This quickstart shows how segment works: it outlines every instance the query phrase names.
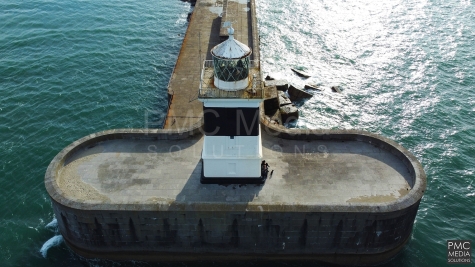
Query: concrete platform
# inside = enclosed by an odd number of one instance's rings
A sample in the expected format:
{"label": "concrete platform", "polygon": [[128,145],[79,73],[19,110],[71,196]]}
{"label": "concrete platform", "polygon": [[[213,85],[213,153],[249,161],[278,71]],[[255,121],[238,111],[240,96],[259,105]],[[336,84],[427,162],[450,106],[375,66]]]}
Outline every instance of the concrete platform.
{"label": "concrete platform", "polygon": [[159,261],[190,260],[284,259],[293,260],[312,259],[347,265],[376,264],[387,260],[401,250],[410,237],[417,210],[426,186],[426,178],[421,165],[413,155],[401,146],[386,138],[363,131],[349,130],[300,130],[277,127],[262,120],[263,156],[274,171],[262,185],[231,184],[227,185],[200,184],[201,170],[200,156],[203,139],[200,127],[183,130],[116,129],[92,134],[69,145],[54,158],[46,171],[45,186],[51,198],[60,231],[68,245],[77,253],[86,257]]}
{"label": "concrete platform", "polygon": [[68,157],[55,178],[63,197],[78,203],[91,204],[105,204],[102,209],[119,209],[129,204],[144,205],[141,209],[147,209],[147,204],[162,203],[192,203],[196,206],[207,203],[219,204],[239,203],[257,207],[286,206],[294,208],[300,206],[348,206],[361,204],[373,206],[395,201],[408,193],[414,183],[414,179],[407,167],[399,158],[389,152],[368,143],[355,141],[293,140],[285,140],[269,135],[263,129],[263,155],[273,172],[263,185],[200,185],[201,165],[200,161],[203,139],[200,135],[180,140],[107,140],[79,150]]}

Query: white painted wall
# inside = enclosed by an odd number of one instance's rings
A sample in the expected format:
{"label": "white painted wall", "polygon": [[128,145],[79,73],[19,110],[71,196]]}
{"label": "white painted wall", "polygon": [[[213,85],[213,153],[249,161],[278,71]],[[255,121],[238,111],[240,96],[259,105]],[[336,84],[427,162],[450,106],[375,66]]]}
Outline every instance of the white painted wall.
{"label": "white painted wall", "polygon": [[224,178],[228,177],[231,178],[237,177],[242,178],[256,178],[261,176],[261,172],[260,167],[261,162],[260,159],[242,159],[238,160],[230,159],[203,159],[204,175],[207,178],[217,177]]}
{"label": "white painted wall", "polygon": [[233,158],[237,159],[244,158],[261,158],[260,136],[235,136],[233,140],[228,136],[205,136],[204,139],[203,151],[202,156],[207,159],[216,158]]}
{"label": "white painted wall", "polygon": [[228,136],[205,136],[202,154],[202,157],[204,165],[204,174],[206,178],[217,177],[254,177],[252,178],[260,177],[261,173],[262,148],[260,127],[258,136],[235,136],[233,140]]}

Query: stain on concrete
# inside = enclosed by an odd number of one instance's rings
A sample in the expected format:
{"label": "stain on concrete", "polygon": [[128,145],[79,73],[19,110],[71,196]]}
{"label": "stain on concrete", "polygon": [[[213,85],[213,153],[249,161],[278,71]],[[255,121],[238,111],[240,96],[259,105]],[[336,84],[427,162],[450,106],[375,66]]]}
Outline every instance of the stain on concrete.
{"label": "stain on concrete", "polygon": [[84,182],[82,178],[84,175],[80,174],[78,170],[83,163],[89,162],[95,159],[99,155],[95,153],[91,154],[90,155],[88,151],[86,156],[83,155],[79,158],[65,166],[60,170],[57,181],[58,185],[69,198],[73,200],[78,200],[85,201],[83,200],[96,201],[102,203],[109,203],[111,198],[101,193],[98,189],[93,186],[89,184]]}

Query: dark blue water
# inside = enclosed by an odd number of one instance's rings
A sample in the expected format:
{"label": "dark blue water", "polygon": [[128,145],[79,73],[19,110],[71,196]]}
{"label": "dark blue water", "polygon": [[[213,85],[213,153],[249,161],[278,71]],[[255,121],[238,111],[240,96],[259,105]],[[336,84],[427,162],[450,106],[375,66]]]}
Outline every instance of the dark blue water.
{"label": "dark blue water", "polygon": [[[326,89],[306,102],[298,102],[302,117],[290,127],[315,128],[363,129],[394,139],[415,154],[422,163],[428,176],[428,187],[420,207],[411,240],[406,249],[385,266],[440,266],[446,263],[446,240],[451,239],[475,239],[475,202],[474,167],[475,67],[475,9],[471,1],[345,1],[257,0],[263,71],[277,78],[283,78],[300,87],[309,82],[320,84]],[[2,266],[149,266],[145,263],[82,260],[69,251],[58,235],[49,198],[44,186],[44,173],[51,159],[62,149],[75,140],[94,132],[115,128],[159,127],[166,110],[166,89],[187,25],[186,18],[190,8],[189,4],[176,0],[166,1],[0,1],[0,189],[0,234],[0,258]],[[167,266],[319,266],[313,262],[230,262],[226,263],[194,263],[160,264]],[[289,67],[297,67],[313,74],[306,82],[293,74]],[[331,93],[329,86],[341,86],[343,94]]]}

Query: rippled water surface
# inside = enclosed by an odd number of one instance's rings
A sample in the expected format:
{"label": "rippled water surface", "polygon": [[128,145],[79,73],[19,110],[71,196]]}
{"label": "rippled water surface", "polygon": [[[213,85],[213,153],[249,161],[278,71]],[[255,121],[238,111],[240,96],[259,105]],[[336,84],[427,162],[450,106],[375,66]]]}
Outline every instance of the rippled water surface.
{"label": "rippled water surface", "polygon": [[[257,0],[263,70],[265,74],[284,79],[301,88],[307,83],[320,84],[324,89],[309,100],[296,103],[300,109],[300,119],[288,127],[311,128],[361,129],[384,135],[402,144],[421,161],[428,176],[428,187],[420,207],[411,240],[402,252],[385,266],[444,266],[446,259],[446,240],[451,239],[475,239],[474,141],[475,87],[475,9],[472,1],[375,1],[363,0],[347,1]],[[0,257],[3,266],[146,266],[150,264],[134,262],[84,261],[70,252],[59,235],[48,195],[43,182],[45,170],[53,157],[62,149],[75,140],[91,133],[114,128],[159,127],[166,109],[166,87],[186,30],[189,4],[177,0],[163,1],[55,1],[0,1],[0,187],[3,191],[0,195]],[[229,263],[178,263],[171,266],[319,266],[313,262],[233,262]],[[291,66],[313,74],[308,80],[303,80],[290,71]],[[342,94],[331,93],[329,86],[341,86]]]}

